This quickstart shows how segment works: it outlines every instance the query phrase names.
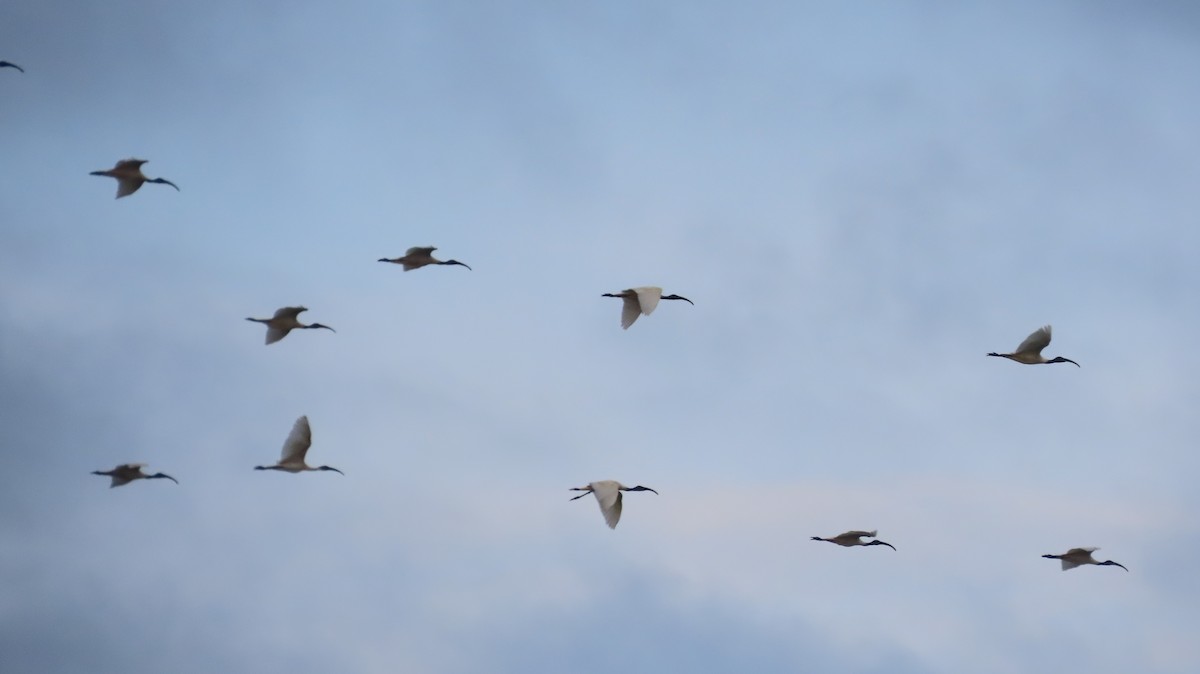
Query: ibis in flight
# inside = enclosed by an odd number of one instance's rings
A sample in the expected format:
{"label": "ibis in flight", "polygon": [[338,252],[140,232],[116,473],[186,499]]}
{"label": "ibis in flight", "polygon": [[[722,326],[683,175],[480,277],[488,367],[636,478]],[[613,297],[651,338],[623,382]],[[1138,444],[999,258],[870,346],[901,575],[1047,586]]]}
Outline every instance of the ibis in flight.
{"label": "ibis in flight", "polygon": [[308,329],[321,328],[336,332],[333,328],[319,323],[303,324],[298,321],[298,314],[307,311],[306,307],[298,306],[296,307],[285,307],[278,309],[270,319],[246,318],[247,321],[263,323],[267,325],[265,344],[269,345],[283,339],[292,329]]}
{"label": "ibis in flight", "polygon": [[382,258],[377,261],[402,265],[405,272],[429,265],[456,265],[463,266],[470,270],[469,266],[464,263],[452,259],[443,261],[435,259],[431,254],[438,248],[431,246],[427,247],[412,247],[407,250],[404,256],[392,259]]}
{"label": "ibis in flight", "polygon": [[1059,356],[1049,360],[1041,355],[1042,350],[1051,343],[1051,325],[1046,325],[1032,333],[1011,353],[987,353],[988,356],[1007,358],[1016,362],[1026,364],[1046,364],[1068,362],[1080,366],[1075,361]]}
{"label": "ibis in flight", "polygon": [[148,179],[142,172],[140,167],[149,160],[131,159],[126,159],[117,162],[113,169],[93,171],[90,175],[113,177],[118,181],[118,187],[116,198],[121,198],[134,193],[145,183],[156,183],[170,185],[178,191],[179,189],[175,184],[163,178]]}
{"label": "ibis in flight", "polygon": [[1084,548],[1074,548],[1061,555],[1048,554],[1042,555],[1043,558],[1054,559],[1059,559],[1061,562],[1061,567],[1063,571],[1069,570],[1082,565],[1116,566],[1128,571],[1123,565],[1111,560],[1101,562],[1094,559],[1092,553],[1100,548],[1095,547],[1088,547]]}
{"label": "ibis in flight", "polygon": [[141,463],[132,463],[128,464],[122,464],[109,471],[93,471],[92,474],[112,477],[111,478],[110,488],[122,486],[139,479],[168,479],[178,484],[178,481],[174,478],[161,472],[149,475],[142,472],[142,468],[149,464]]}
{"label": "ibis in flight", "polygon": [[622,513],[622,491],[649,491],[658,494],[654,489],[642,486],[627,487],[616,481],[605,480],[591,483],[583,487],[573,488],[569,490],[585,492],[569,500],[576,500],[585,496],[590,492],[595,496],[601,511],[609,528],[615,529]]}
{"label": "ibis in flight", "polygon": [[864,542],[862,538],[875,538],[878,531],[849,531],[830,538],[823,538],[815,536],[811,537],[811,540],[830,542],[844,547],[861,546],[884,545],[896,550],[894,546],[880,540],[873,540]]}
{"label": "ibis in flight", "polygon": [[256,466],[254,470],[277,470],[292,473],[297,473],[307,471],[333,471],[344,475],[341,470],[325,465],[314,467],[308,466],[305,461],[305,457],[311,445],[311,430],[307,416],[302,416],[297,419],[282,448],[280,461],[276,465],[266,466]]}
{"label": "ibis in flight", "polygon": [[656,287],[639,287],[623,290],[617,293],[604,293],[602,297],[617,297],[623,299],[623,308],[621,318],[622,329],[628,329],[637,319],[642,314],[648,315],[654,311],[660,300],[682,300],[694,305],[690,299],[677,295],[662,295],[662,288]]}

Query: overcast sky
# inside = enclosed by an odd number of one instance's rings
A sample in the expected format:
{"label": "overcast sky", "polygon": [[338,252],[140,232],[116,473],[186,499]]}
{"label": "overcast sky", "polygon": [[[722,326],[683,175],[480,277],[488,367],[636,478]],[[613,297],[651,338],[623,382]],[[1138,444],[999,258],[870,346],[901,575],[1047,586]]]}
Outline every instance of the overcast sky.
{"label": "overcast sky", "polygon": [[[0,57],[27,70],[0,69],[0,477],[0,668],[7,672],[888,672],[1194,672],[1200,670],[1198,437],[1200,245],[1200,11],[1190,2],[724,2],[203,2],[16,0],[0,4]],[[310,460],[346,474],[254,472],[275,460],[294,419],[305,413],[314,429]],[[620,527],[609,531],[591,496],[571,503],[569,488],[606,478],[660,491],[628,494]],[[302,331],[264,347],[262,326],[243,321],[298,304],[338,332]],[[620,330],[620,301],[600,295],[646,284],[687,296]],[[1055,328],[1046,356],[1065,355],[1082,365],[1026,366],[992,358],[1047,322]],[[115,201],[116,181],[87,174],[127,157],[148,158],[144,173],[173,180]],[[375,261],[426,245],[470,265],[404,271]],[[137,460],[176,477],[113,488],[91,472]],[[1040,555],[1079,546],[1128,566],[1061,569]],[[808,538],[870,528],[896,547],[842,548]]]}

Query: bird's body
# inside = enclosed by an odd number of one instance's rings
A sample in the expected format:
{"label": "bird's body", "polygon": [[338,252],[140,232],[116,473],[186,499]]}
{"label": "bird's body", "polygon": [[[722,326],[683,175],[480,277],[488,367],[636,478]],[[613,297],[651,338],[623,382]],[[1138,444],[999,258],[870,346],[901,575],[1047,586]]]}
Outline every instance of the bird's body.
{"label": "bird's body", "polygon": [[1032,333],[1011,353],[987,353],[988,356],[1007,358],[1016,362],[1024,364],[1046,364],[1068,362],[1080,366],[1074,361],[1061,356],[1051,359],[1047,359],[1041,355],[1042,350],[1050,344],[1051,338],[1051,325],[1046,325]]}
{"label": "bird's body", "polygon": [[303,324],[298,321],[298,314],[307,311],[307,307],[297,306],[295,307],[285,307],[278,309],[270,319],[246,318],[247,321],[263,323],[268,326],[264,344],[268,345],[283,339],[292,329],[310,329],[321,328],[336,332],[333,328],[319,323]]}
{"label": "bird's body", "polygon": [[407,250],[404,256],[397,258],[382,258],[377,261],[402,265],[405,272],[431,265],[457,265],[472,269],[468,265],[452,259],[443,261],[435,259],[431,254],[438,248],[431,246],[427,247],[412,247]]}
{"label": "bird's body", "polygon": [[884,545],[895,550],[894,546],[881,540],[863,541],[862,538],[875,538],[878,531],[849,531],[830,538],[824,538],[813,536],[811,540],[830,542],[844,547],[861,546]]}
{"label": "bird's body", "polygon": [[170,185],[178,191],[179,189],[175,184],[163,178],[148,179],[142,172],[140,167],[149,160],[131,159],[126,159],[117,162],[113,169],[93,171],[90,175],[113,177],[118,181],[118,190],[116,195],[118,199],[134,193],[145,183],[154,183]]}
{"label": "bird's body", "polygon": [[276,465],[266,466],[256,466],[254,470],[277,470],[292,473],[297,473],[307,471],[331,471],[343,474],[339,469],[328,466],[311,467],[306,464],[305,458],[312,442],[310,425],[307,416],[302,416],[297,419],[282,448],[280,461]]}
{"label": "bird's body", "polygon": [[662,287],[638,287],[623,290],[617,293],[604,293],[602,297],[617,297],[623,299],[623,306],[621,318],[622,329],[628,329],[637,319],[641,315],[649,315],[654,311],[660,300],[682,300],[694,305],[693,301],[678,295],[662,295]]}
{"label": "bird's body", "polygon": [[623,495],[621,491],[649,491],[658,494],[655,490],[643,486],[627,487],[612,479],[590,483],[584,487],[576,488],[570,490],[585,492],[569,500],[577,500],[590,492],[595,496],[607,524],[611,529],[615,529],[621,516]]}
{"label": "bird's body", "polygon": [[1117,566],[1127,571],[1129,570],[1122,565],[1112,560],[1098,561],[1093,558],[1092,553],[1100,548],[1094,547],[1088,547],[1084,548],[1074,548],[1061,555],[1046,554],[1041,556],[1045,558],[1061,560],[1061,567],[1063,571],[1069,570],[1082,565]]}
{"label": "bird's body", "polygon": [[0,61],[0,68],[8,67],[15,69],[23,74],[25,72],[22,67],[14,63],[9,62],[5,61]]}
{"label": "bird's body", "polygon": [[92,474],[112,477],[111,478],[110,488],[122,486],[138,479],[169,479],[177,484],[179,483],[176,479],[163,473],[149,474],[145,474],[141,469],[148,464],[142,463],[132,463],[128,464],[122,464],[109,471],[93,471]]}

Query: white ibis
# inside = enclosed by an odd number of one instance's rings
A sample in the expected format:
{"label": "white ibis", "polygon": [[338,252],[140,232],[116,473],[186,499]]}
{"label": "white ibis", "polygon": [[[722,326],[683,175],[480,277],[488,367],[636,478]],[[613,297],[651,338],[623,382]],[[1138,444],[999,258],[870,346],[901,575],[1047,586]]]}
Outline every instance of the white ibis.
{"label": "white ibis", "polygon": [[122,464],[109,471],[93,471],[92,474],[96,475],[111,476],[110,488],[122,486],[139,479],[168,479],[178,484],[176,479],[163,473],[149,474],[142,472],[142,468],[149,464],[141,463],[131,463],[127,464]]}
{"label": "white ibis", "polygon": [[17,64],[5,61],[0,61],[0,68],[6,67],[13,68],[17,70],[22,73],[26,72]]}
{"label": "white ibis", "polygon": [[305,457],[311,445],[311,430],[307,416],[302,416],[297,419],[282,448],[280,461],[276,464],[271,466],[256,466],[254,470],[277,470],[292,473],[297,473],[307,471],[333,471],[344,475],[341,470],[325,465],[314,467],[308,466],[305,461]]}
{"label": "white ibis", "polygon": [[606,480],[590,483],[583,487],[571,488],[572,491],[580,491],[585,492],[569,500],[576,500],[585,496],[589,492],[595,496],[607,524],[611,529],[615,529],[622,513],[622,491],[649,491],[658,494],[656,490],[643,486],[627,487],[616,481]]}
{"label": "white ibis", "polygon": [[811,540],[830,542],[844,547],[861,546],[884,545],[896,550],[894,546],[880,540],[873,540],[865,542],[861,538],[875,538],[878,531],[849,531],[830,538],[824,538],[813,536]]}
{"label": "white ibis", "polygon": [[1080,366],[1075,361],[1059,356],[1048,360],[1041,355],[1042,350],[1051,343],[1051,325],[1045,325],[1028,336],[1017,348],[1013,353],[988,353],[987,356],[1002,357],[1024,364],[1046,364],[1068,362]]}
{"label": "white ibis", "polygon": [[113,177],[118,180],[118,190],[116,195],[118,199],[134,193],[145,183],[156,183],[170,185],[178,191],[179,189],[175,184],[163,178],[148,179],[142,172],[140,167],[149,160],[131,159],[126,159],[117,162],[113,169],[93,171],[90,175]]}
{"label": "white ibis", "polygon": [[298,321],[298,314],[307,311],[306,307],[298,306],[296,307],[285,307],[278,309],[270,319],[246,318],[247,321],[263,323],[267,325],[265,344],[269,345],[283,339],[292,329],[310,329],[321,328],[336,332],[333,328],[319,323],[303,324]]}
{"label": "white ibis", "polygon": [[1094,547],[1087,547],[1085,548],[1074,548],[1061,555],[1046,554],[1041,556],[1044,558],[1053,559],[1059,559],[1061,562],[1061,567],[1063,571],[1069,570],[1082,565],[1115,566],[1122,568],[1128,572],[1128,569],[1121,564],[1111,560],[1101,562],[1096,560],[1092,557],[1092,553],[1100,548]]}
{"label": "white ibis", "polygon": [[602,297],[618,297],[623,299],[623,307],[621,319],[622,329],[628,329],[637,319],[642,314],[649,315],[657,307],[659,300],[682,300],[694,305],[690,299],[677,295],[662,295],[662,288],[656,287],[639,287],[623,290],[617,293],[604,293]]}
{"label": "white ibis", "polygon": [[412,247],[407,250],[404,256],[392,259],[382,258],[377,261],[402,265],[405,272],[429,265],[459,265],[471,269],[467,264],[452,259],[443,261],[435,259],[431,254],[438,248],[431,246],[427,247]]}

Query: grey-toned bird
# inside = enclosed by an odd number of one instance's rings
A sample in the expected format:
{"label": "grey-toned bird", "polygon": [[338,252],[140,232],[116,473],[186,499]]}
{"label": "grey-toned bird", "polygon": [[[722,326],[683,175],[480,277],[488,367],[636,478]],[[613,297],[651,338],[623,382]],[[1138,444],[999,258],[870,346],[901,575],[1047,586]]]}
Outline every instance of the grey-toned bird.
{"label": "grey-toned bird", "polygon": [[1061,562],[1061,567],[1063,571],[1069,570],[1082,565],[1116,566],[1122,568],[1128,572],[1128,569],[1121,564],[1111,560],[1101,562],[1094,559],[1092,553],[1100,548],[1095,547],[1087,547],[1083,548],[1074,548],[1061,555],[1046,554],[1041,556],[1044,558],[1053,559],[1059,559]]}
{"label": "grey-toned bird", "polygon": [[140,167],[149,160],[133,159],[126,159],[117,162],[113,169],[93,171],[89,175],[112,177],[118,181],[118,187],[116,198],[121,198],[134,193],[145,183],[167,184],[179,191],[178,187],[173,183],[163,178],[148,179],[142,172]]}
{"label": "grey-toned bird", "polygon": [[246,321],[259,322],[267,325],[265,344],[269,345],[283,339],[292,329],[327,329],[336,332],[333,328],[319,323],[303,324],[298,321],[298,314],[307,311],[307,307],[297,306],[295,307],[285,307],[278,309],[270,319],[252,318],[246,317]]}
{"label": "grey-toned bird", "polygon": [[472,269],[467,264],[452,259],[443,261],[435,259],[431,254],[438,248],[431,246],[427,247],[412,247],[407,250],[404,256],[396,258],[381,258],[377,261],[402,265],[405,272],[431,265],[457,265]]}
{"label": "grey-toned bird", "polygon": [[878,531],[849,531],[830,538],[823,538],[815,536],[811,537],[811,540],[830,542],[845,547],[883,545],[896,550],[894,546],[880,540],[873,540],[865,542],[861,538],[875,538]]}
{"label": "grey-toned bird", "polygon": [[161,472],[149,475],[142,472],[142,468],[149,465],[144,463],[131,463],[127,464],[122,464],[109,471],[93,471],[92,474],[112,477],[111,478],[110,488],[122,486],[139,479],[168,479],[178,484],[178,481],[174,478]]}

